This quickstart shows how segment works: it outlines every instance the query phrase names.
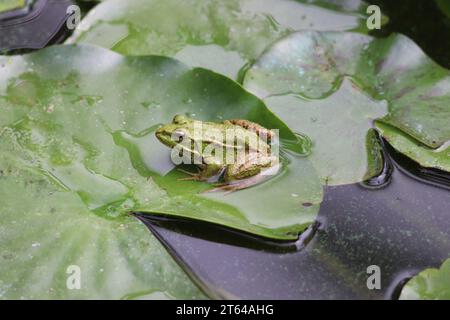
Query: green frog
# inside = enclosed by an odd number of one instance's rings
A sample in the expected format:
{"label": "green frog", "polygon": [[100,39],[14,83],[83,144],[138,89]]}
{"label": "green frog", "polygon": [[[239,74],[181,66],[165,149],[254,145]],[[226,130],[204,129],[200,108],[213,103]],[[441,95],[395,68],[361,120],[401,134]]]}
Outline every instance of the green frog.
{"label": "green frog", "polygon": [[231,191],[246,188],[257,183],[261,180],[259,176],[264,170],[278,165],[278,157],[271,154],[271,142],[275,136],[274,132],[256,123],[246,120],[239,119],[233,120],[227,120],[220,123],[202,121],[176,114],[172,122],[161,127],[155,133],[158,140],[175,151],[175,155],[183,153],[184,159],[188,158],[190,164],[196,165],[199,170],[197,174],[187,172],[191,177],[180,180],[222,181],[218,188],[211,190],[226,190]]}

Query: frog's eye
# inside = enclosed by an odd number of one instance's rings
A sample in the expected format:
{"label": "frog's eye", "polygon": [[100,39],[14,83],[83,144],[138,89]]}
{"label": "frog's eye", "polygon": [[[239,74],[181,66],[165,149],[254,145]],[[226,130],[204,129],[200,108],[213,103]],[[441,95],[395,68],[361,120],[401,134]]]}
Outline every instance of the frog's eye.
{"label": "frog's eye", "polygon": [[173,123],[176,124],[183,124],[187,123],[187,121],[185,117],[181,115],[176,115],[173,119]]}
{"label": "frog's eye", "polygon": [[172,139],[177,142],[181,142],[186,135],[186,133],[184,131],[180,130],[175,130],[172,135]]}

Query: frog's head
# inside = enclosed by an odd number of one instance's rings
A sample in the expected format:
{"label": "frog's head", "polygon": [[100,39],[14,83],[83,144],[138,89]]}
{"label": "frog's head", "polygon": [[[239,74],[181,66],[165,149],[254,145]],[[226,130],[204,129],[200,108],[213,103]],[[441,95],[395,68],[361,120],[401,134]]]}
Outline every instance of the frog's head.
{"label": "frog's head", "polygon": [[172,123],[167,124],[159,128],[155,133],[158,140],[167,146],[171,148],[175,147],[179,143],[185,139],[187,139],[190,137],[194,120],[191,119],[182,115],[176,115],[173,119]]}

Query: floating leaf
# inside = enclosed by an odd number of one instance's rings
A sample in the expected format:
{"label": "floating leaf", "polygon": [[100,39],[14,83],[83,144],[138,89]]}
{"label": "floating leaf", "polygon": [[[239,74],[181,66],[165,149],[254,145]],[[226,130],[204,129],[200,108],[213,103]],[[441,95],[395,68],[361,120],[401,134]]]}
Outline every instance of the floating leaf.
{"label": "floating leaf", "polygon": [[189,0],[185,1],[173,0],[108,0],[96,7],[81,23],[70,41],[86,42],[106,47],[127,55],[144,55],[153,54],[173,56],[192,66],[198,66],[210,69],[236,79],[241,68],[260,55],[269,44],[295,30],[307,29],[322,30],[357,30],[366,31],[366,5],[363,1],[305,0],[301,1],[287,0]]}
{"label": "floating leaf", "polygon": [[[361,181],[363,172],[368,171],[367,150],[362,142],[374,119],[398,129],[404,134],[433,149],[443,146],[450,138],[450,76],[449,71],[439,66],[426,56],[417,45],[404,36],[395,35],[385,39],[377,39],[356,33],[320,32],[305,31],[293,34],[277,42],[261,56],[247,72],[244,79],[244,87],[263,99],[291,128],[304,132],[312,138],[314,144],[313,161],[322,178],[331,184],[342,184]],[[420,152],[416,150],[407,154],[419,163],[437,164],[437,159],[423,159]],[[429,157],[447,157],[446,155],[429,153]]]}
{"label": "floating leaf", "polygon": [[416,159],[422,167],[431,168],[436,168],[441,170],[450,172],[450,148],[448,143],[443,145],[440,149],[433,149],[421,143],[400,131],[400,130],[380,122],[376,122],[375,125],[378,130],[387,141],[398,151],[412,159]]}
{"label": "floating leaf", "polygon": [[[157,295],[165,294],[177,299],[195,299],[204,297],[158,242],[139,221],[129,216],[122,215],[112,219],[98,216],[88,209],[78,194],[62,188],[52,182],[38,170],[29,166],[15,151],[18,136],[12,132],[1,134],[0,148],[2,156],[0,162],[0,191],[2,206],[0,214],[0,299],[118,299],[139,298],[150,294]],[[79,269],[80,288],[70,287],[72,280],[74,267]]]}
{"label": "floating leaf", "polygon": [[376,101],[367,96],[347,78],[338,90],[326,99],[308,99],[292,94],[268,97],[264,101],[292,128],[307,133],[313,143],[313,151],[309,157],[322,178],[323,183],[328,185],[349,184],[358,181],[362,181],[368,171],[374,171],[369,165],[371,161],[370,150],[366,148],[366,136],[372,125],[372,120],[384,115],[386,111],[385,104]]}
{"label": "floating leaf", "polygon": [[[124,57],[104,49],[90,46],[57,46],[24,56],[0,57],[0,138],[0,202],[0,246],[2,251],[0,269],[0,295],[5,298],[126,298],[153,297],[198,298],[202,295],[140,222],[126,214],[133,211],[174,215],[209,221],[263,236],[284,239],[295,239],[298,233],[314,221],[322,195],[321,186],[308,160],[297,152],[305,151],[299,139],[255,97],[227,78],[203,69],[191,69],[173,59],[161,57]],[[169,158],[170,150],[156,140],[154,133],[159,124],[168,122],[178,113],[201,119],[218,121],[229,118],[245,118],[279,130],[286,144],[283,169],[278,175],[260,185],[225,196],[221,193],[197,194],[213,186],[206,183],[178,181],[183,175],[175,169]],[[66,287],[67,269],[71,264],[81,268],[81,290],[70,290]]]}
{"label": "floating leaf", "polygon": [[407,283],[402,290],[400,297],[400,299],[405,300],[450,300],[450,258],[441,265],[440,269],[427,269],[421,272],[410,280]]}
{"label": "floating leaf", "polygon": [[[1,291],[5,297],[35,297],[38,291],[45,297],[162,297],[190,298],[202,296],[166,255],[144,227],[126,214],[135,211],[184,217],[208,221],[261,236],[279,239],[296,239],[299,233],[314,221],[322,198],[322,187],[310,162],[304,155],[308,148],[307,140],[299,138],[258,99],[224,76],[202,69],[192,69],[172,59],[158,56],[140,57],[126,57],[98,47],[70,45],[52,47],[24,56],[0,57],[1,150],[10,155],[2,161],[4,175],[0,197],[3,207],[0,213],[2,250],[9,252],[15,243],[14,254],[1,264]],[[170,150],[156,140],[154,132],[160,124],[169,122],[175,114],[185,114],[198,119],[212,121],[239,118],[255,121],[269,128],[279,129],[282,140],[283,164],[280,172],[259,185],[227,195],[220,193],[199,193],[213,187],[207,183],[177,180],[185,176],[175,168],[170,159]],[[68,264],[78,265],[85,274],[84,291],[67,291],[65,286],[66,270]],[[23,274],[29,275],[30,281],[20,282]],[[45,280],[38,280],[39,276],[46,274]],[[8,168],[21,173],[10,173]],[[23,172],[32,172],[32,178]]]}

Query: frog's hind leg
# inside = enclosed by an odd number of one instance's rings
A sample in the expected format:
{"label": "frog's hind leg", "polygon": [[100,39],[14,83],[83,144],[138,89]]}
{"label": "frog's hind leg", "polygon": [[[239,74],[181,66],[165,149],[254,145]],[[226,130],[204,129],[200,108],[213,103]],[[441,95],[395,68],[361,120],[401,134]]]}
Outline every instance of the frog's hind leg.
{"label": "frog's hind leg", "polygon": [[236,183],[231,184],[229,183],[224,183],[220,184],[217,184],[216,183],[215,188],[208,190],[203,191],[203,193],[209,193],[220,192],[218,191],[224,192],[224,195],[227,195],[232,193],[241,189],[244,189],[251,185],[249,185],[244,187],[243,185],[240,185]]}
{"label": "frog's hind leg", "polygon": [[202,180],[200,171],[201,172],[200,168],[196,167],[197,169],[197,173],[195,173],[179,168],[177,168],[177,171],[179,171],[185,174],[189,175],[189,177],[176,179],[179,181],[198,181]]}
{"label": "frog's hind leg", "polygon": [[216,183],[215,188],[208,190],[204,191],[204,193],[223,192],[225,196],[226,195],[230,194],[236,191],[248,188],[257,184],[264,180],[263,177],[259,176],[255,176],[255,177],[248,178],[243,180],[235,181],[231,183],[227,183],[217,184]]}
{"label": "frog's hind leg", "polygon": [[217,184],[215,188],[208,190],[203,191],[202,193],[212,193],[221,191],[225,193],[222,195],[227,195],[232,193],[238,190],[231,187],[231,185],[227,184]]}
{"label": "frog's hind leg", "polygon": [[265,157],[259,157],[259,155],[253,155],[247,162],[228,165],[223,175],[225,183],[219,184],[214,188],[205,192],[225,191],[228,194],[233,192],[251,187],[268,179],[267,175],[260,174],[264,168],[270,168],[269,165],[273,159]]}
{"label": "frog's hind leg", "polygon": [[179,181],[202,181],[203,179],[198,175],[193,175],[193,176],[182,178],[176,179]]}
{"label": "frog's hind leg", "polygon": [[220,192],[220,191],[224,192],[224,195],[227,195],[239,190],[245,189],[251,187],[260,183],[267,179],[268,178],[262,175],[255,175],[255,176],[244,178],[246,179],[236,180],[231,182],[227,182],[218,184],[215,184],[215,188],[208,190],[204,191],[204,193]]}

